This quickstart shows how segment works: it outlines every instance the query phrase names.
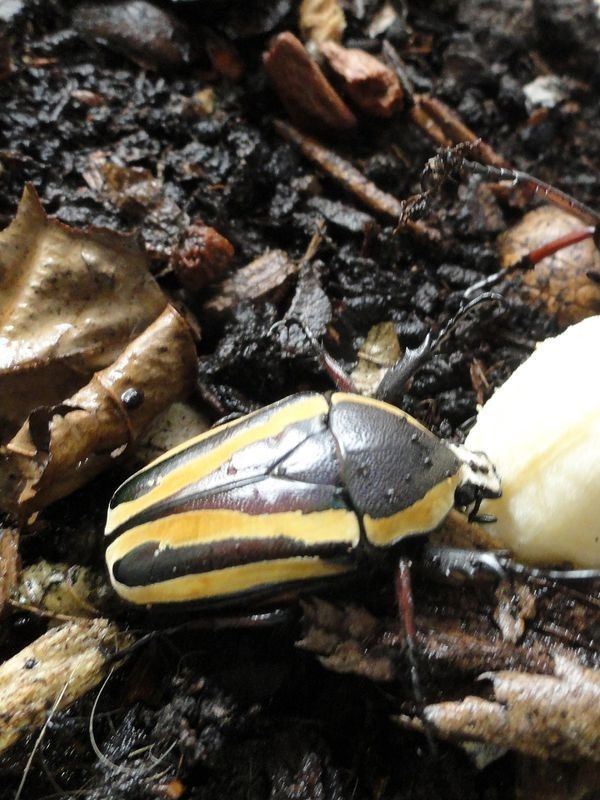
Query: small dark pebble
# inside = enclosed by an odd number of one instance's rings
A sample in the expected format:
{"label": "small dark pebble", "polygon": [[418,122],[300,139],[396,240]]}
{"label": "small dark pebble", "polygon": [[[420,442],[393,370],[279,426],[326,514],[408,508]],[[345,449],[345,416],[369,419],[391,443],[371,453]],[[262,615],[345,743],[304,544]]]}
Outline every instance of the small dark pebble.
{"label": "small dark pebble", "polygon": [[191,29],[183,25],[172,15],[145,0],[125,0],[115,3],[84,2],[74,10],[72,21],[74,27],[80,35],[89,40],[117,50],[145,68],[154,69],[172,69],[191,64],[198,57],[197,38]]}

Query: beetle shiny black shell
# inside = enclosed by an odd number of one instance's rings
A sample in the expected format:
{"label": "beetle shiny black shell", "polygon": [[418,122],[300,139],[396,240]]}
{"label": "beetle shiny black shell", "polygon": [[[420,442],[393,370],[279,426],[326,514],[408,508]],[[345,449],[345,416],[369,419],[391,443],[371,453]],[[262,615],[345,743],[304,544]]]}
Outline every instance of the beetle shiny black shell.
{"label": "beetle shiny black shell", "polygon": [[335,580],[355,570],[360,557],[374,548],[388,548],[405,537],[434,530],[454,506],[456,489],[477,487],[486,497],[499,495],[499,480],[486,458],[441,441],[406,413],[381,401],[340,393],[329,395],[308,393],[295,395],[249,415],[213,429],[173,449],[131,477],[116,492],[110,503],[106,532],[113,539],[107,550],[107,562],[113,586],[125,600],[142,605],[203,604],[234,604],[247,597],[262,598]]}

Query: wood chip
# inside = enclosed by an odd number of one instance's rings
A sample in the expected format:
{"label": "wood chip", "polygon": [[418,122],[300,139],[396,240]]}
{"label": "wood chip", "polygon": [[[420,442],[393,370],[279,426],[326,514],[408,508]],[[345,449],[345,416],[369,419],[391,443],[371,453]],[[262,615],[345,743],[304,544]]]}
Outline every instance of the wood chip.
{"label": "wood chip", "polygon": [[[380,214],[398,220],[404,215],[404,204],[393,196],[381,190],[350,163],[324,146],[316,139],[303,133],[281,120],[275,120],[274,124],[277,131],[282,137],[296,145],[307,158],[320,167],[346,190],[355,196],[365,205]],[[438,238],[436,233],[420,222],[407,220],[401,226],[418,238],[423,238],[429,241]]]}
{"label": "wood chip", "polygon": [[263,54],[263,60],[266,71],[281,101],[289,115],[298,125],[309,128],[343,130],[356,126],[356,118],[326,78],[299,39],[289,32],[283,32],[274,39],[268,51]]}
{"label": "wood chip", "polygon": [[509,168],[510,164],[501,156],[494,151],[492,147],[480,140],[478,136],[462,122],[457,113],[438,99],[425,94],[414,95],[414,105],[410,112],[412,120],[438,145],[442,147],[447,147],[463,142],[478,142],[476,151],[478,160],[491,166]]}
{"label": "wood chip", "polygon": [[363,113],[382,118],[389,118],[402,110],[404,102],[404,93],[397,76],[391,69],[365,51],[357,48],[349,49],[330,41],[324,43],[320,49],[330,68],[334,72],[341,84],[344,93]]}
{"label": "wood chip", "polygon": [[236,272],[232,278],[227,279],[215,287],[213,297],[203,304],[203,311],[208,314],[214,314],[221,315],[232,311],[235,306],[243,300],[258,301],[286,287],[290,278],[298,272],[299,266],[288,258],[287,253],[281,250],[272,250],[267,252]]}

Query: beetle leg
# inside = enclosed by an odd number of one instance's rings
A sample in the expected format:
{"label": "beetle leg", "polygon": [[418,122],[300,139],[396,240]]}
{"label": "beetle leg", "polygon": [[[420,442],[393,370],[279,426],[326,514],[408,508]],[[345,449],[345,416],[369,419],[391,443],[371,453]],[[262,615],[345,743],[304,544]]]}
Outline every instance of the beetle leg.
{"label": "beetle leg", "polygon": [[484,164],[464,158],[464,153],[476,151],[477,142],[460,144],[442,151],[427,163],[422,179],[428,188],[430,184],[436,187],[446,178],[468,174],[478,175],[489,181],[500,182],[509,181],[514,187],[519,186],[531,195],[540,195],[548,202],[582,220],[586,225],[597,226],[600,222],[600,214],[588,206],[564,192],[529,174],[518,170]]}
{"label": "beetle leg", "polygon": [[509,556],[508,551],[480,551],[427,544],[424,549],[423,556],[424,567],[429,571],[439,574],[445,579],[455,576],[461,576],[469,580],[475,580],[479,578],[488,576],[502,581],[507,578],[505,563]]}
{"label": "beetle leg", "polygon": [[414,616],[414,607],[410,571],[410,560],[400,557],[395,580],[396,598],[401,619],[404,626],[408,658],[410,666],[411,681],[415,700],[420,708],[424,707],[424,699],[419,678],[416,654],[416,626]]}
{"label": "beetle leg", "polygon": [[571,246],[589,238],[594,238],[594,242],[599,236],[600,226],[593,227],[589,226],[571,232],[525,254],[514,263],[507,267],[475,283],[465,291],[465,298],[471,297],[479,292],[492,286],[514,272],[524,270],[533,269],[541,260],[554,254],[567,247]]}
{"label": "beetle leg", "polygon": [[[396,598],[401,619],[404,626],[407,654],[409,663],[412,688],[415,701],[421,711],[425,707],[425,703],[420,681],[417,661],[416,628],[414,612],[414,603],[410,572],[411,562],[405,558],[400,558],[398,564],[395,580]],[[435,757],[437,756],[437,748],[432,727],[428,720],[422,716],[423,728],[431,754]]]}
{"label": "beetle leg", "polygon": [[221,615],[213,617],[199,617],[170,627],[155,629],[145,634],[130,645],[113,654],[112,659],[119,660],[139,650],[156,639],[165,636],[170,636],[188,630],[200,630],[212,632],[235,629],[250,629],[269,628],[276,625],[288,623],[294,619],[293,609],[276,608],[265,612],[247,615],[233,615],[227,616]]}
{"label": "beetle leg", "polygon": [[478,551],[427,544],[425,548],[423,563],[426,569],[439,573],[446,579],[454,575],[460,575],[470,580],[474,580],[486,575],[499,579],[506,580],[510,574],[544,580],[564,583],[600,580],[600,569],[554,569],[536,568],[513,561],[509,550],[487,551]]}
{"label": "beetle leg", "polygon": [[422,365],[430,358],[432,354],[447,338],[461,320],[475,307],[485,302],[495,302],[506,305],[506,301],[500,294],[489,292],[483,294],[462,304],[456,314],[446,322],[436,336],[428,333],[422,343],[415,349],[407,348],[403,357],[384,376],[376,392],[375,398],[392,403],[399,401],[408,382]]}

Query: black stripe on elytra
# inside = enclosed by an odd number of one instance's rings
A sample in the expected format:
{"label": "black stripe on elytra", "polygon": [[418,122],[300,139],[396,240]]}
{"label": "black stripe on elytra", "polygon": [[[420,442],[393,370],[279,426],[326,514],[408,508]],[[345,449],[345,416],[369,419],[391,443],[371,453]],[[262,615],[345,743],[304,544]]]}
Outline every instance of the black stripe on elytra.
{"label": "black stripe on elytra", "polygon": [[224,540],[172,548],[161,548],[159,541],[150,541],[138,546],[116,561],[113,566],[113,577],[121,584],[131,587],[151,585],[186,575],[207,573],[216,570],[248,564],[297,557],[316,556],[331,560],[348,558],[352,549],[344,543],[331,542],[310,546],[304,542],[281,536],[270,536],[261,538],[234,537]]}
{"label": "black stripe on elytra", "polygon": [[[182,513],[206,510],[228,510],[251,516],[256,516],[297,511],[307,514],[330,509],[348,509],[346,494],[341,487],[316,484],[309,484],[283,478],[266,476],[258,479],[251,479],[234,483],[218,492],[211,491],[197,492],[192,485],[181,492],[155,504],[132,516],[116,528],[110,535],[113,540],[127,531],[148,523]],[[201,531],[201,517],[197,526]]]}
{"label": "black stripe on elytra", "polygon": [[[319,395],[315,393],[305,393],[300,395],[291,396],[271,405],[223,430],[215,428],[214,433],[201,441],[165,459],[158,464],[134,475],[118,488],[111,499],[109,508],[114,509],[119,505],[137,499],[152,490],[160,481],[164,475],[194,460],[202,458],[204,454],[214,449],[228,439],[248,429],[262,424],[283,408]],[[325,424],[326,415],[319,415],[287,425],[277,436],[281,436],[285,431],[293,427],[305,431],[308,437],[318,430],[322,430]],[[262,436],[262,442],[278,437]]]}

